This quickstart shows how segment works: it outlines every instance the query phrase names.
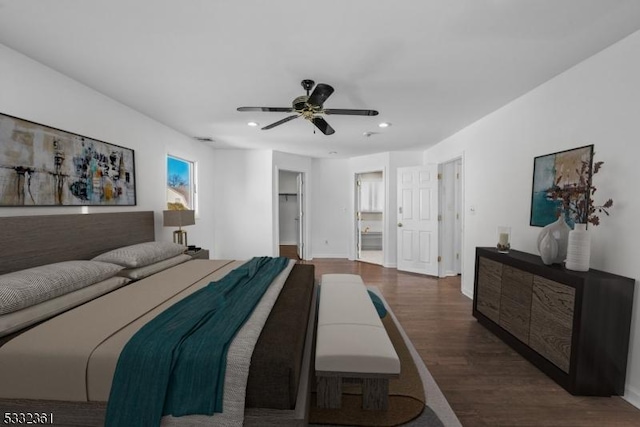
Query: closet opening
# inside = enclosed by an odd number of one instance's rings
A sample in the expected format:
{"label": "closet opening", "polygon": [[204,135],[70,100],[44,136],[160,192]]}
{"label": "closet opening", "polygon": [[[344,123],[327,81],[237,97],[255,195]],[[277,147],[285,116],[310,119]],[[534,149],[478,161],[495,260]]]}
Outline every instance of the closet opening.
{"label": "closet opening", "polygon": [[279,174],[278,189],[279,235],[280,255],[300,260],[304,259],[304,253],[305,249],[304,240],[304,228],[305,226],[303,204],[304,206],[304,191],[303,173],[299,172],[280,170]]}
{"label": "closet opening", "polygon": [[384,255],[383,239],[385,195],[384,179],[382,171],[372,171],[374,172],[358,173],[355,175],[356,225],[356,260],[383,265]]}

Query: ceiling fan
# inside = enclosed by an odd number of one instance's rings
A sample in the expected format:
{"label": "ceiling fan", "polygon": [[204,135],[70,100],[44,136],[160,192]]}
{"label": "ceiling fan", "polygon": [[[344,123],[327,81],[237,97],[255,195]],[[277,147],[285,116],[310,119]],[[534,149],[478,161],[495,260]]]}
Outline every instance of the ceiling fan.
{"label": "ceiling fan", "polygon": [[[275,112],[285,112],[296,113],[260,129],[267,130],[302,116],[314,124],[320,131],[326,135],[330,135],[336,132],[321,115],[349,115],[372,116],[378,115],[378,111],[374,110],[352,109],[325,109],[323,105],[326,100],[334,91],[333,87],[324,83],[315,84],[313,80],[304,79],[301,83],[304,90],[306,90],[306,94],[295,98],[292,103],[292,107],[240,107],[236,109],[239,111],[245,111],[252,112],[256,111]],[[313,92],[309,93],[313,87]]]}

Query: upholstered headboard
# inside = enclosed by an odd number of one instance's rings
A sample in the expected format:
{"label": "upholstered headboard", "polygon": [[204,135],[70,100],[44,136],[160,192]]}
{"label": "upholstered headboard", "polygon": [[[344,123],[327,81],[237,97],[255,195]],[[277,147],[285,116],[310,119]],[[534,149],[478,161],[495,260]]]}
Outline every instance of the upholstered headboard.
{"label": "upholstered headboard", "polygon": [[0,217],[0,274],[46,264],[68,260],[89,259],[103,252],[120,247],[154,240],[154,215],[151,211],[108,213],[5,217]]}

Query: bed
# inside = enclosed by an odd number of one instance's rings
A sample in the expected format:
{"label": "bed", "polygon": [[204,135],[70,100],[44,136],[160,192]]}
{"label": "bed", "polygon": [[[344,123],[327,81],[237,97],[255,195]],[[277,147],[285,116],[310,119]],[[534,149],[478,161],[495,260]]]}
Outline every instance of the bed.
{"label": "bed", "polygon": [[[119,352],[133,334],[149,320],[189,294],[227,275],[245,262],[232,260],[188,260],[146,277],[98,291],[98,295],[77,297],[77,307],[57,307],[59,314],[13,331],[0,338],[0,369],[4,369],[0,395],[0,406],[5,413],[42,413],[55,415],[55,425],[103,425],[112,377]],[[316,313],[314,266],[289,263],[284,271],[275,279],[238,336],[262,314],[262,324],[254,324],[255,345],[247,362],[237,362],[238,366],[250,365],[240,376],[245,378],[243,425],[306,425],[308,413],[310,372]],[[0,274],[71,260],[89,260],[114,249],[151,242],[154,238],[154,212],[123,212],[80,215],[57,215],[0,218],[0,227],[6,231],[5,244],[0,249]],[[164,417],[161,425],[218,425],[215,416]],[[235,342],[230,347],[229,366],[232,356]],[[75,366],[68,360],[77,360],[81,363]],[[237,355],[247,352],[237,347]]]}

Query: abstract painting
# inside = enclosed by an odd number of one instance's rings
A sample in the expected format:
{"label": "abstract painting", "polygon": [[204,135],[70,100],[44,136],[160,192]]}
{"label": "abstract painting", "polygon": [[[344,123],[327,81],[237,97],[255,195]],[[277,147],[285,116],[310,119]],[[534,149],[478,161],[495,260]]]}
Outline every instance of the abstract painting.
{"label": "abstract painting", "polygon": [[3,114],[0,114],[0,206],[76,206],[81,205],[96,206],[130,206],[136,204],[134,151],[129,149]]}
{"label": "abstract painting", "polygon": [[[543,227],[557,220],[558,214],[562,208],[562,201],[553,199],[548,195],[555,184],[561,188],[579,184],[580,179],[580,173],[583,162],[591,164],[593,157],[593,145],[590,145],[541,156],[535,157],[534,162],[531,209],[530,225]],[[572,227],[577,220],[565,212],[565,220]]]}

